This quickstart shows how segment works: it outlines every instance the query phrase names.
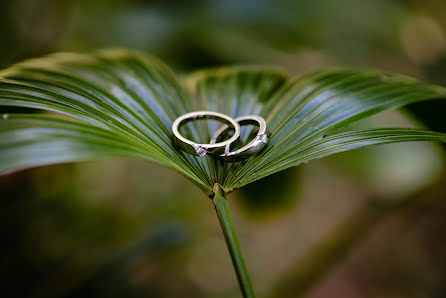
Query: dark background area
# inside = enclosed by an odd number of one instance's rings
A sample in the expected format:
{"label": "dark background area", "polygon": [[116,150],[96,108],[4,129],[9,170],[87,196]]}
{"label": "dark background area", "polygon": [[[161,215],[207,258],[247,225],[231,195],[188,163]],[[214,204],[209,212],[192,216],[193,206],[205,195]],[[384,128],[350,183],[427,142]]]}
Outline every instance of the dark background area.
{"label": "dark background area", "polygon": [[[212,205],[200,191],[179,175],[156,165],[125,159],[105,159],[100,161],[49,166],[0,176],[0,297],[240,297],[239,291],[223,238]],[[230,196],[231,209],[255,289],[259,296],[295,297],[301,292],[306,297],[415,297],[446,297],[446,238],[446,184],[444,146],[427,143],[408,143],[380,147],[334,156],[282,172],[248,186]],[[446,85],[446,2],[439,0],[415,1],[391,0],[315,0],[311,1],[273,0],[108,1],[2,0],[0,4],[0,67],[4,68],[16,62],[58,51],[90,51],[98,48],[115,47],[135,48],[156,54],[179,73],[186,73],[198,68],[232,64],[258,64],[279,66],[295,76],[324,67],[335,66],[373,68],[406,74],[434,83]],[[439,101],[414,105],[403,111],[390,111],[358,124],[396,126],[423,126],[446,132],[445,104]]]}

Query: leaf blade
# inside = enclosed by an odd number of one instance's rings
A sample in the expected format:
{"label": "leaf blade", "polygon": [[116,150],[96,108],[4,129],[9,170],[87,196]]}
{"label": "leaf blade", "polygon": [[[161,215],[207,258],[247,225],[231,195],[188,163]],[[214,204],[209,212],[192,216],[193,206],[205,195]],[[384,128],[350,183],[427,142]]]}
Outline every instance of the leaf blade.
{"label": "leaf blade", "polygon": [[[318,141],[308,144],[299,150],[293,159],[289,159],[273,166],[264,169],[261,174],[262,176],[255,178],[256,180],[293,166],[295,166],[315,159],[319,159],[330,155],[348,151],[361,149],[372,146],[394,143],[406,142],[423,141],[446,142],[446,134],[444,133],[415,129],[391,128],[375,129],[356,131],[345,132],[328,136]],[[251,182],[253,182],[248,180],[241,180],[237,187],[241,187]]]}
{"label": "leaf blade", "polygon": [[[128,147],[121,153],[153,161],[178,171],[196,184],[208,194],[212,194],[212,186],[219,182],[228,192],[278,171],[323,156],[315,151],[304,156],[302,152],[317,144],[319,151],[332,154],[360,147],[365,144],[357,140],[354,146],[332,148],[331,137],[321,141],[321,136],[334,134],[354,122],[388,109],[397,108],[409,103],[446,97],[446,89],[424,83],[408,77],[376,71],[364,71],[345,69],[327,69],[311,73],[299,78],[290,78],[279,70],[273,68],[236,66],[200,71],[186,76],[180,81],[169,68],[156,58],[136,51],[122,50],[107,50],[89,54],[62,53],[21,63],[0,72],[0,105],[35,108],[65,115],[79,120],[82,125],[89,125],[93,139],[84,139],[82,144],[93,144],[101,141],[104,147],[106,143],[117,153],[121,145],[113,143],[114,138],[120,138],[138,149]],[[264,117],[272,133],[265,150],[245,161],[233,163],[225,163],[208,156],[202,158],[186,154],[174,146],[171,130],[172,121],[183,114],[195,110],[207,110],[220,112],[235,117],[250,114],[257,114]],[[404,130],[394,130],[400,137],[394,136],[392,141],[421,140],[444,141],[436,134],[417,135]],[[69,128],[78,134],[80,127],[60,127],[65,133],[57,135],[49,121],[47,129],[53,129],[53,139],[58,136],[64,148],[68,147]],[[184,133],[189,138],[200,136],[198,128],[193,126]],[[385,143],[391,136],[382,133],[376,142],[368,141],[371,145]],[[210,125],[208,130],[201,133],[201,137],[208,138],[217,127]],[[250,132],[249,128],[241,136],[246,142]],[[37,135],[44,139],[49,136],[40,131]],[[101,134],[112,134],[109,139],[100,138]],[[114,154],[102,147],[103,155]],[[11,132],[9,146],[21,146],[12,142]],[[144,156],[135,156],[139,148]],[[73,148],[79,147],[81,143],[71,144]],[[100,158],[90,153],[92,159]],[[10,131],[19,130],[10,126]]]}

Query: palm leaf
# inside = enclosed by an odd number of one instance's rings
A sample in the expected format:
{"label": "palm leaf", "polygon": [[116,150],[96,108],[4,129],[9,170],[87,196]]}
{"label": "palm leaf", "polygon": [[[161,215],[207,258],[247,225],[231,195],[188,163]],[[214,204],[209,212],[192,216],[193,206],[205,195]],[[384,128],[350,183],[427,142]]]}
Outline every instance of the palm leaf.
{"label": "palm leaf", "polygon": [[[0,122],[0,172],[63,162],[71,162],[95,159],[107,156],[120,156],[142,158],[174,169],[192,181],[208,194],[212,194],[213,184],[218,183],[228,192],[278,171],[331,154],[385,143],[410,141],[446,141],[446,134],[411,129],[379,129],[348,132],[349,124],[385,110],[420,101],[446,97],[446,89],[431,85],[404,76],[374,71],[331,69],[315,72],[299,78],[291,78],[277,69],[258,67],[232,67],[201,71],[179,78],[165,65],[156,58],[138,52],[125,50],[107,50],[91,54],[60,53],[20,63],[0,72],[0,105],[33,108],[49,111],[54,115],[4,115]],[[172,143],[171,124],[179,115],[196,110],[208,110],[222,112],[234,117],[255,113],[264,117],[272,134],[265,150],[245,161],[234,163],[225,163],[207,156],[203,158],[184,153],[176,148]],[[189,138],[199,138],[198,127],[191,127],[187,133]],[[249,137],[249,130],[242,135],[245,140]]]}
{"label": "palm leaf", "polygon": [[133,157],[138,158],[147,158],[147,149],[145,145],[123,135],[116,134],[79,121],[52,116],[38,115],[15,114],[8,117],[8,121],[0,121],[0,149],[2,153],[0,157],[0,171],[6,171],[35,166],[39,166],[56,163],[88,160],[100,158],[104,155]]}

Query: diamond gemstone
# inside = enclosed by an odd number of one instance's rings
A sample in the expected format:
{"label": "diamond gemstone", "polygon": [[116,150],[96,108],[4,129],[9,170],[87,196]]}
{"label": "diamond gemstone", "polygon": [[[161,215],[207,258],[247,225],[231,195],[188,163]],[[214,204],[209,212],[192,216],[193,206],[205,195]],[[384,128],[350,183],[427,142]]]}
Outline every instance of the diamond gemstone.
{"label": "diamond gemstone", "polygon": [[265,134],[261,134],[263,135],[260,135],[256,138],[259,140],[264,143],[267,143],[267,135]]}
{"label": "diamond gemstone", "polygon": [[201,146],[197,146],[196,148],[195,146],[195,150],[198,156],[202,157],[206,155],[207,151],[202,147]]}

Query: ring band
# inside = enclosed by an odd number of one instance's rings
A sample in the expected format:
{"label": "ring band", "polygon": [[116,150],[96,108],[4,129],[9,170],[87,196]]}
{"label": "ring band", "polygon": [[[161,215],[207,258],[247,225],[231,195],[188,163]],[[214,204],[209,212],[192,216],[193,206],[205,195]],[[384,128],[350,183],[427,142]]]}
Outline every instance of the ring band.
{"label": "ring band", "polygon": [[[224,153],[218,156],[221,159],[229,161],[235,160],[239,160],[244,159],[251,155],[255,154],[260,151],[266,146],[268,139],[269,132],[267,130],[266,124],[265,120],[261,117],[256,115],[249,115],[245,116],[239,117],[234,120],[241,125],[248,125],[250,124],[259,125],[259,129],[256,137],[252,140],[246,145],[234,151],[230,152],[231,142],[226,145]],[[212,144],[216,142],[218,138],[229,126],[225,125],[218,130],[214,133],[211,139],[210,143]]]}
{"label": "ring band", "polygon": [[[224,149],[239,138],[240,134],[240,127],[238,123],[232,118],[223,114],[215,112],[207,111],[199,111],[185,114],[181,116],[174,121],[172,125],[172,131],[175,137],[175,142],[180,148],[186,152],[196,155],[203,156],[207,154],[220,154]],[[212,119],[219,120],[227,124],[223,126],[227,128],[231,125],[234,129],[234,134],[232,137],[225,141],[217,143],[214,142],[209,144],[202,144],[194,142],[186,138],[180,134],[179,129],[180,126],[192,121],[200,119]]]}

